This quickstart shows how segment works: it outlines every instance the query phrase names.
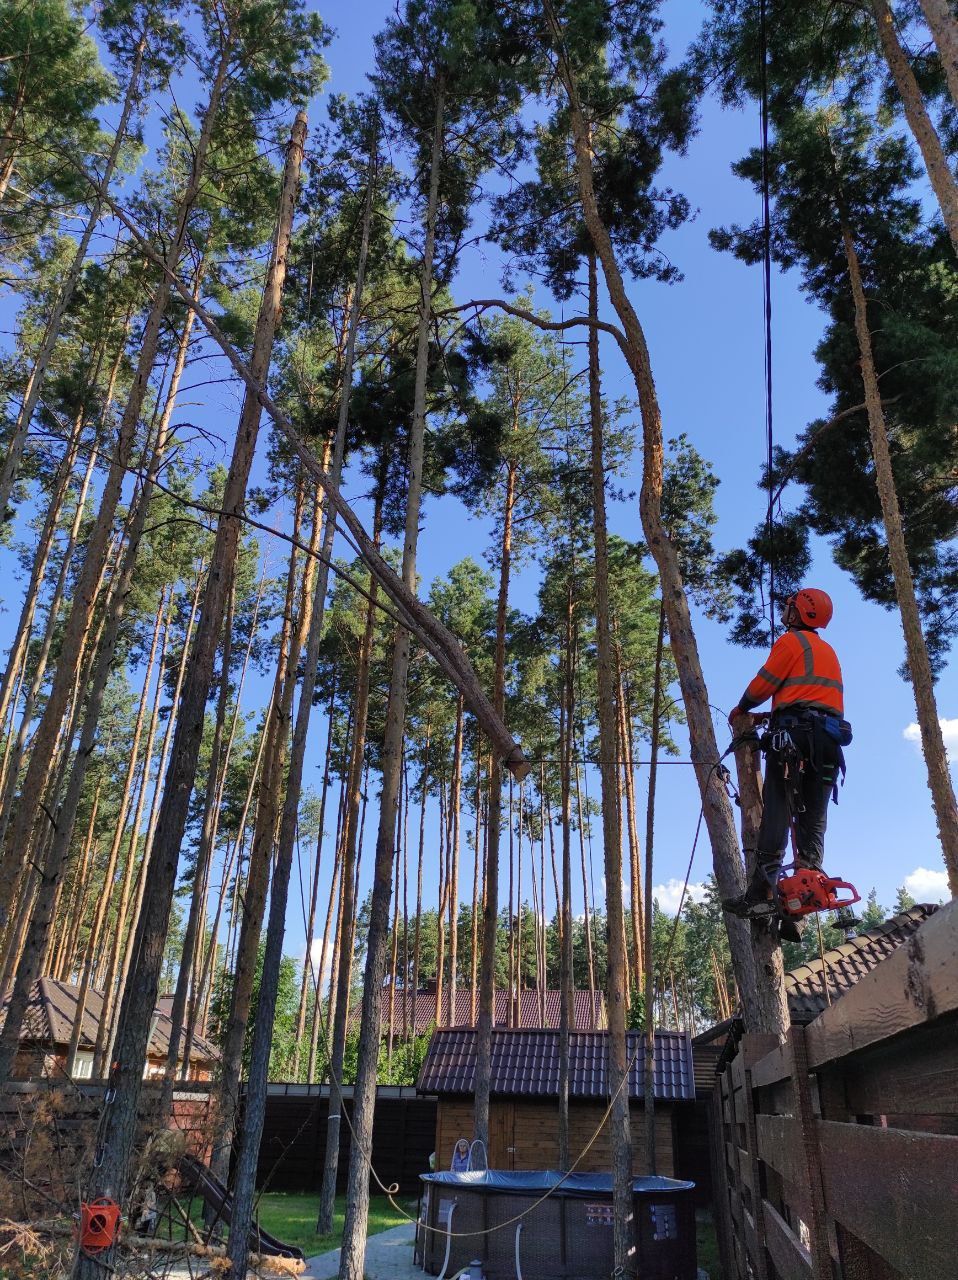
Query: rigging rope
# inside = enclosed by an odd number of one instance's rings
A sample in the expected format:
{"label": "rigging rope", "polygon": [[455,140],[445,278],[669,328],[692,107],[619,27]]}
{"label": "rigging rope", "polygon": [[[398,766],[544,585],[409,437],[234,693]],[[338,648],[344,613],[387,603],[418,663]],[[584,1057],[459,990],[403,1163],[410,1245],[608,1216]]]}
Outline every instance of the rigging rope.
{"label": "rigging rope", "polygon": [[774,490],[772,481],[774,456],[772,350],[771,247],[769,138],[767,17],[766,0],[760,0],[761,92],[760,126],[761,132],[762,186],[764,341],[765,393],[766,479],[768,494],[766,525],[767,558],[769,573],[769,614],[771,638],[774,642],[776,632],[775,615]]}

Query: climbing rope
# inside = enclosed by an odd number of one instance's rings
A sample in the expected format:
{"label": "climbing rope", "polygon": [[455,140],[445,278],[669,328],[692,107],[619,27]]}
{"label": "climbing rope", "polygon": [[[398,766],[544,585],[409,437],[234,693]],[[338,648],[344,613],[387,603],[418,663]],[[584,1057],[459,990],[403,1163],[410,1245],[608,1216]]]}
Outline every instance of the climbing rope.
{"label": "climbing rope", "polygon": [[774,456],[773,409],[772,331],[770,188],[768,87],[768,57],[766,0],[760,0],[761,96],[760,119],[762,170],[763,278],[765,397],[766,473],[768,496],[766,522],[767,557],[769,573],[769,615],[771,638],[774,642],[776,634],[775,599],[774,513],[775,494],[772,483]]}

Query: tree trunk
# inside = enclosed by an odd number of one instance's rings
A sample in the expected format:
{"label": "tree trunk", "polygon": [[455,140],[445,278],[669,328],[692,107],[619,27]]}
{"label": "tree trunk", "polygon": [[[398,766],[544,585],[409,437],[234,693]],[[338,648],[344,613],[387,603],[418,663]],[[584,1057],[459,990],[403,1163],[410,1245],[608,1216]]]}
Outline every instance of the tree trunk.
{"label": "tree trunk", "polygon": [[958,22],[948,0],[920,0],[922,9],[938,50],[953,104],[958,108]]}
{"label": "tree trunk", "polygon": [[[476,750],[475,754],[476,784],[474,801],[475,819],[473,885],[470,927],[470,1026],[476,1026],[478,1004],[478,974],[480,891],[483,823],[482,825],[482,794],[481,781],[482,771],[481,756],[482,740],[481,733],[477,732]],[[420,899],[421,897],[421,855],[420,857]]]}
{"label": "tree trunk", "polygon": [[[382,756],[382,783],[361,1017],[359,1051],[353,1113],[354,1141],[351,1147],[347,1201],[340,1269],[341,1280],[362,1280],[368,1217],[369,1179],[367,1151],[371,1148],[373,1110],[380,1036],[382,989],[385,970],[398,792],[405,729],[407,682],[412,638],[405,626],[398,626],[395,636]],[[408,454],[408,486],[402,568],[402,581],[412,596],[416,593],[416,563],[422,491],[430,321],[432,308],[432,282],[443,136],[444,92],[441,84],[437,90],[423,256],[420,278],[421,295],[413,415]]]}
{"label": "tree trunk", "polygon": [[[7,921],[15,885],[29,849],[49,771],[50,759],[80,662],[84,640],[87,635],[106,558],[113,523],[130,460],[140,414],[147,392],[171,290],[170,273],[175,273],[186,238],[190,214],[201,184],[208,150],[229,65],[230,49],[222,51],[199,137],[196,142],[189,181],[179,205],[177,221],[143,333],[136,373],[118,430],[117,439],[101,494],[99,513],[87,543],[83,564],[72,597],[72,603],[64,630],[59,657],[47,702],[36,732],[15,818],[8,832],[0,874],[0,927]],[[98,1264],[78,1254],[76,1276],[93,1277],[101,1270]]]}
{"label": "tree trunk", "polygon": [[[197,572],[172,701],[170,726],[164,737],[153,805],[141,860],[136,879],[136,900],[132,915],[129,909],[134,867],[130,863],[123,887],[116,927],[102,986],[103,991],[102,1014],[98,1025],[94,1053],[94,1073],[99,1077],[106,1076],[116,1032],[120,999],[132,959],[134,934],[141,908],[155,824],[156,810],[155,800],[169,745],[173,716],[183,683],[204,580],[205,566],[201,563]],[[142,808],[138,808],[133,835],[134,843],[142,816]],[[118,984],[117,977],[123,955],[122,973]],[[126,933],[128,919],[131,927]]]}
{"label": "tree trunk", "polygon": [[[82,410],[78,416],[52,485],[43,525],[31,565],[31,573],[0,688],[0,729],[5,725],[16,678],[20,672],[29,643],[38,600],[45,578],[48,563],[79,448],[85,415]],[[6,768],[6,757],[0,771],[0,787]],[[7,733],[9,743],[12,733]]]}
{"label": "tree trunk", "polygon": [[[234,1275],[241,1278],[246,1274],[249,1232],[252,1222],[256,1169],[265,1115],[267,1082],[285,930],[289,882],[291,873],[308,732],[318,669],[329,568],[324,563],[316,576],[310,608],[306,608],[306,639],[302,687],[294,726],[286,791],[280,819],[279,835],[271,889],[270,908],[248,1078],[244,1120],[237,1157],[229,1249]],[[344,384],[343,396],[347,409],[340,415],[345,429],[337,434],[336,446],[342,454],[348,410],[348,384]],[[303,641],[300,636],[288,680],[294,685]],[[316,497],[316,525],[320,519],[320,504],[318,491]]]}
{"label": "tree trunk", "polygon": [[[81,276],[90,244],[103,212],[104,198],[98,194],[94,199],[82,234],[45,326],[40,348],[26,384],[23,399],[0,472],[0,521],[6,519],[10,499],[17,477],[33,415],[42,393],[44,378],[61,330],[62,322]],[[146,46],[146,29],[140,35],[135,51],[121,113],[101,180],[104,189],[108,189],[124,144],[131,114],[138,100],[140,75]]]}
{"label": "tree trunk", "polygon": [[[319,824],[311,883],[306,934],[306,959],[304,963],[297,1017],[296,1041],[293,1064],[293,1078],[299,1080],[302,1043],[305,1034],[308,993],[312,985],[314,998],[317,996],[322,977],[322,969],[317,976],[313,968],[313,946],[326,809],[329,785],[333,739],[333,723],[337,685],[334,676],[327,713],[328,727],[324,759],[319,816]],[[314,603],[314,619],[318,607]]]}
{"label": "tree trunk", "polygon": [[[42,690],[48,662],[58,630],[61,606],[68,586],[69,573],[80,535],[85,511],[86,500],[93,474],[96,450],[92,450],[83,476],[56,580],[49,604],[42,639],[34,661],[31,679],[24,701],[19,729],[7,762],[0,811],[0,847],[4,846],[10,822],[14,816],[16,788],[22,761],[27,745],[28,733]],[[78,671],[86,650],[86,636],[78,658]],[[97,593],[102,582],[102,575],[97,584]]]}
{"label": "tree trunk", "polygon": [[[169,419],[177,388],[175,381],[160,423],[148,469],[129,524],[126,549],[121,573],[108,598],[107,619],[93,666],[86,712],[80,741],[64,802],[59,808],[55,830],[46,852],[28,938],[17,972],[17,976],[0,1039],[0,1084],[8,1078],[18,1047],[22,1022],[48,941],[54,907],[67,861],[77,811],[88,764],[93,752],[100,714],[128,597],[132,589],[137,555],[145,527],[154,478],[164,457]],[[108,857],[105,885],[98,910],[98,932],[106,916],[131,797],[146,699],[146,683],[140,701],[114,837]],[[154,629],[154,654],[159,629]],[[105,1018],[101,1016],[99,1030],[103,1029]],[[108,993],[104,991],[104,1011]]]}
{"label": "tree trunk", "polygon": [[655,656],[649,775],[646,813],[644,950],[645,954],[644,1000],[644,1105],[646,1172],[651,1176],[657,1172],[654,1077],[655,993],[655,962],[653,942],[654,904],[653,888],[655,809],[658,761],[661,733],[662,677],[666,616],[664,602],[660,606]]}
{"label": "tree trunk", "polygon": [[[112,890],[116,859],[119,852],[119,840],[115,837],[109,854],[107,871],[95,911],[76,1003],[76,1010],[66,1057],[66,1072],[72,1079],[76,1070],[76,1061],[88,993],[92,977],[94,960]],[[160,633],[163,628],[166,609],[165,591],[154,628],[149,660],[144,678],[134,739],[139,739],[139,728],[144,710]],[[157,702],[162,689],[166,634],[166,629],[160,653],[157,687]],[[136,851],[136,832],[135,827],[127,860],[132,867]],[[82,741],[74,768],[89,757],[90,752],[83,752]],[[141,795],[146,785],[149,762],[148,758],[144,766]],[[132,779],[132,770],[136,757],[134,749],[128,773],[128,786]],[[91,727],[94,731],[99,716],[91,717],[88,710],[88,718],[93,720]],[[105,665],[108,670],[112,664],[112,651]],[[121,812],[125,826],[125,803],[121,803]],[[149,737],[155,725],[151,717]],[[122,832],[121,823],[117,822],[117,831]],[[125,791],[123,800],[128,799]]]}
{"label": "tree trunk", "polygon": [[[721,898],[738,897],[745,889],[744,871],[729,799],[714,768],[719,756],[708,698],[677,553],[663,524],[661,509],[664,463],[661,414],[644,331],[626,292],[610,237],[599,212],[592,181],[592,160],[587,124],[551,0],[542,0],[559,59],[559,75],[568,99],[583,216],[603,271],[610,298],[623,327],[620,344],[637,388],[643,431],[643,471],[640,505],[644,534],[660,575],[672,654],[676,663],[689,732],[692,754],[713,854],[713,865]],[[784,1039],[788,1028],[781,1015],[783,1002],[774,982],[756,972],[747,922],[728,917],[726,924],[747,1030],[771,1032]]]}
{"label": "tree trunk", "polygon": [[[492,1062],[492,1042],[495,1013],[495,955],[498,926],[498,881],[501,831],[502,771],[497,760],[490,764],[484,876],[485,894],[483,916],[477,1032],[477,1052],[474,1129],[476,1137],[489,1147],[489,1103]],[[505,715],[505,675],[508,604],[511,580],[512,534],[516,499],[517,467],[511,462],[507,468],[503,507],[502,535],[499,558],[500,568],[497,601],[493,706],[499,715]]]}
{"label": "tree trunk", "polygon": [[[606,897],[607,956],[606,994],[609,1050],[609,1082],[612,1098],[609,1122],[612,1153],[615,1264],[625,1274],[635,1272],[634,1249],[631,1138],[629,1103],[627,1028],[627,957],[623,908],[622,840],[619,822],[617,768],[618,711],[613,667],[605,489],[604,443],[600,379],[598,330],[593,324],[589,329],[589,390],[591,433],[591,459],[594,530],[597,678],[600,768]],[[589,252],[589,316],[594,322],[598,317],[598,289],[595,253]]]}
{"label": "tree trunk", "polygon": [[[299,556],[295,544],[291,549],[287,579],[283,626],[272,697],[266,721],[266,738],[246,880],[241,898],[239,936],[233,970],[229,1007],[223,1039],[220,1075],[217,1092],[217,1140],[209,1163],[217,1177],[226,1183],[239,1113],[242,1070],[259,956],[259,946],[273,861],[281,806],[281,795],[296,679],[297,661],[308,631],[316,563],[310,556],[303,569],[300,606],[295,620]],[[294,522],[294,543],[298,541],[303,517],[303,491],[301,477],[297,482]],[[311,536],[311,552],[319,546],[319,514],[317,509]]]}
{"label": "tree trunk", "polygon": [[575,626],[572,581],[570,576],[567,586],[565,628],[559,734],[560,780],[561,870],[560,983],[558,1146],[560,1169],[565,1171],[571,1163],[569,1127],[569,1106],[571,1062],[570,1037],[575,1025],[574,980],[574,950],[572,900],[571,843],[572,722],[574,711],[574,691],[573,660]]}
{"label": "tree trunk", "polygon": [[[163,957],[179,855],[203,731],[204,714],[239,535],[239,524],[261,413],[260,399],[250,393],[245,397],[223,499],[223,514],[218,525],[202,612],[178,712],[169,768],[165,778],[148,872],[149,887],[137,930],[137,967],[124,991],[118,1061],[112,1080],[116,1092],[101,1129],[102,1160],[88,1183],[89,1196],[111,1195],[122,1202],[126,1191],[141,1083],[141,1065],[144,1061]],[[298,113],[287,155],[276,237],[255,332],[251,370],[259,383],[265,382],[278,317],[306,130],[305,112]],[[78,1252],[74,1270],[75,1280],[99,1280],[111,1262],[112,1249],[93,1258]],[[215,113],[211,111],[204,120],[204,129]]]}
{"label": "tree trunk", "polygon": [[854,240],[848,224],[843,218],[842,235],[855,311],[855,326],[859,349],[875,474],[903,631],[923,751],[942,852],[953,897],[958,896],[958,810],[934,690],[934,680],[925,642],[904,535],[868,321],[866,300]]}
{"label": "tree trunk", "polygon": [[[188,993],[201,924],[205,917],[205,887],[208,876],[214,837],[214,819],[219,783],[219,772],[229,693],[233,614],[235,601],[235,578],[231,573],[227,594],[227,601],[222,641],[220,685],[210,755],[200,839],[195,862],[189,912],[182,945],[176,984],[170,1016],[170,1036],[164,1073],[159,1116],[166,1117],[172,1113],[173,1088],[181,1042]],[[188,1065],[188,1054],[184,1059],[184,1066]]]}
{"label": "tree trunk", "polygon": [[[339,1137],[343,1104],[340,1089],[348,1028],[350,981],[353,961],[351,931],[356,915],[356,884],[358,865],[359,814],[363,788],[362,781],[370,691],[370,671],[376,620],[377,585],[371,579],[365,624],[357,664],[354,725],[348,783],[343,845],[341,926],[342,934],[336,983],[336,1004],[332,1032],[330,1072],[330,1099],[317,1232],[326,1235],[332,1230],[339,1156]],[[383,492],[381,487],[377,494],[376,524],[377,530],[381,519]]]}
{"label": "tree trunk", "polygon": [[452,780],[450,802],[452,834],[450,854],[449,899],[449,966],[448,1011],[447,1026],[457,1025],[458,919],[459,901],[460,821],[462,774],[464,718],[464,702],[460,692],[457,703]]}
{"label": "tree trunk", "polygon": [[[893,13],[887,0],[869,0],[876,21],[882,50],[900,96],[907,121],[924,160],[929,179],[938,201],[953,246],[958,253],[958,188],[942,144],[929,115],[907,54],[900,41]],[[949,89],[953,79],[949,74]]]}
{"label": "tree trunk", "polygon": [[620,699],[620,723],[627,824],[630,856],[630,889],[636,996],[640,995],[643,989],[644,975],[643,919],[644,914],[640,864],[641,853],[638,839],[636,811],[634,747],[632,719],[627,686],[620,673],[619,689]]}
{"label": "tree trunk", "polygon": [[422,781],[420,801],[420,816],[418,845],[417,888],[415,922],[413,965],[413,1005],[412,1018],[414,1035],[416,1030],[416,1015],[417,999],[420,982],[421,932],[423,893],[423,870],[425,843],[426,811],[430,754],[430,725],[428,718],[425,727],[425,736]]}

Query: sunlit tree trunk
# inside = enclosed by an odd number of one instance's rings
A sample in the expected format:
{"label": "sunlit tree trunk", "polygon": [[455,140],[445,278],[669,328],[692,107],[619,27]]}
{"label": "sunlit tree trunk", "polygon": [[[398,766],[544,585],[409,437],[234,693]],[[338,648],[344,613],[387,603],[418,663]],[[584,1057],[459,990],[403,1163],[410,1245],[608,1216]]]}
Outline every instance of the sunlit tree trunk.
{"label": "sunlit tree trunk", "polygon": [[[64,318],[82,273],[93,236],[102,216],[104,201],[102,195],[97,194],[92,202],[85,226],[46,322],[40,347],[27,381],[21,405],[0,472],[0,521],[5,518],[22,459],[31,421],[42,393],[45,375],[61,331]],[[137,42],[120,116],[102,174],[102,189],[109,189],[122,149],[126,144],[130,118],[138,98],[140,77],[147,40],[145,28]],[[0,202],[5,184],[0,175]]]}
{"label": "sunlit tree trunk", "polygon": [[[405,729],[407,684],[412,636],[402,625],[395,634],[382,756],[382,781],[361,1019],[357,1077],[354,1093],[354,1141],[351,1147],[348,1189],[340,1267],[341,1280],[362,1280],[368,1212],[369,1184],[367,1149],[371,1146],[373,1109],[380,1038],[382,989],[385,969],[398,794]],[[402,568],[402,580],[411,594],[416,593],[416,565],[423,477],[428,360],[439,183],[444,132],[444,92],[442,86],[437,91],[420,285],[421,291],[413,414],[408,453],[408,484]]]}
{"label": "sunlit tree trunk", "polygon": [[906,646],[909,673],[913,689],[924,757],[942,851],[953,897],[958,896],[958,810],[934,690],[934,680],[924,636],[904,534],[871,339],[865,295],[856,248],[850,226],[843,219],[842,236],[855,312],[855,328],[858,342],[875,473],[889,555]]}
{"label": "sunlit tree trunk", "polygon": [[328,724],[321,790],[318,830],[310,888],[308,915],[306,929],[306,959],[304,963],[297,1014],[296,1032],[292,1074],[294,1079],[299,1080],[303,1038],[305,1034],[308,998],[312,987],[314,996],[322,979],[322,969],[317,976],[313,967],[313,948],[325,821],[330,775],[333,738],[333,723],[337,686],[334,676],[327,712]]}
{"label": "sunlit tree trunk", "polygon": [[[664,473],[664,450],[661,414],[644,331],[626,292],[609,235],[598,210],[592,179],[592,157],[587,122],[580,103],[576,81],[551,1],[543,0],[543,8],[558,60],[557,72],[569,106],[569,121],[575,152],[579,194],[586,226],[602,268],[609,296],[623,329],[620,346],[631,370],[638,394],[643,432],[643,475],[639,506],[646,540],[660,575],[672,655],[677,667],[706,826],[709,833],[718,890],[724,900],[744,893],[745,875],[730,802],[713,766],[719,754],[699,655],[677,553],[662,520],[661,502]],[[781,976],[756,971],[748,923],[728,917],[726,924],[747,1030],[772,1032],[783,1039],[788,1030]]]}
{"label": "sunlit tree trunk", "polygon": [[[360,807],[370,689],[370,668],[376,620],[375,611],[377,585],[371,579],[365,624],[357,664],[354,723],[345,819],[342,866],[341,940],[338,971],[334,976],[337,987],[335,1013],[332,1028],[330,1075],[330,1103],[317,1229],[318,1234],[328,1234],[332,1229],[339,1155],[339,1135],[343,1103],[339,1088],[341,1082],[347,1032],[353,951],[349,936],[357,908],[355,889]],[[377,539],[383,493],[379,489],[375,522]]]}
{"label": "sunlit tree trunk", "polygon": [[[90,1197],[110,1193],[122,1202],[126,1190],[141,1084],[140,1065],[145,1057],[166,938],[179,855],[202,736],[205,708],[239,534],[239,522],[255,447],[261,411],[259,398],[246,394],[223,498],[223,515],[218,524],[200,622],[190,661],[189,676],[180,698],[169,769],[164,778],[163,792],[146,875],[151,885],[137,925],[137,969],[125,986],[119,1024],[122,1029],[113,1082],[116,1092],[102,1129],[104,1158],[89,1181],[87,1190]],[[265,382],[278,316],[306,129],[305,113],[298,114],[287,154],[277,227],[266,285],[254,336],[251,366],[258,381]],[[74,1270],[75,1280],[98,1280],[108,1256],[90,1260],[79,1254]],[[208,109],[203,126],[211,128],[216,112]],[[228,55],[224,55],[220,75],[225,79]]]}
{"label": "sunlit tree trunk", "polygon": [[[906,119],[922,155],[931,185],[939,204],[953,246],[958,253],[958,187],[947,156],[929,114],[907,54],[899,38],[894,16],[888,0],[870,0],[870,6],[876,20],[882,51],[901,99]],[[951,90],[954,64],[948,82]]]}
{"label": "sunlit tree trunk", "polygon": [[[106,479],[101,492],[99,510],[86,545],[83,564],[71,597],[71,605],[63,632],[59,657],[44,711],[37,728],[16,814],[9,830],[0,867],[0,925],[4,925],[10,909],[14,888],[28,851],[48,778],[53,747],[61,726],[96,602],[97,590],[105,564],[112,527],[132,453],[138,422],[149,384],[172,286],[165,272],[157,282],[141,341],[136,373],[119,428]],[[203,176],[208,151],[229,66],[231,50],[223,48],[199,135],[192,151],[192,167],[185,191],[179,202],[176,223],[164,261],[171,271],[175,271],[184,247],[190,216]],[[80,1257],[76,1275],[93,1277],[97,1272]]]}

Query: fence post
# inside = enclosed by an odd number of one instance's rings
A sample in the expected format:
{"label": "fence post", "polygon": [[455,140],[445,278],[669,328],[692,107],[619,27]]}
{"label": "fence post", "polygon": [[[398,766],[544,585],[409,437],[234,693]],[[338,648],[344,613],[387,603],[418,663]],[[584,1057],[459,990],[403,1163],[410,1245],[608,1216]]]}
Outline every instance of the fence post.
{"label": "fence post", "polygon": [[789,1037],[793,1063],[793,1080],[796,1118],[799,1122],[812,1218],[810,1227],[812,1267],[815,1280],[832,1280],[833,1272],[826,1217],[820,1159],[809,1079],[808,1060],[804,1027],[792,1026]]}

